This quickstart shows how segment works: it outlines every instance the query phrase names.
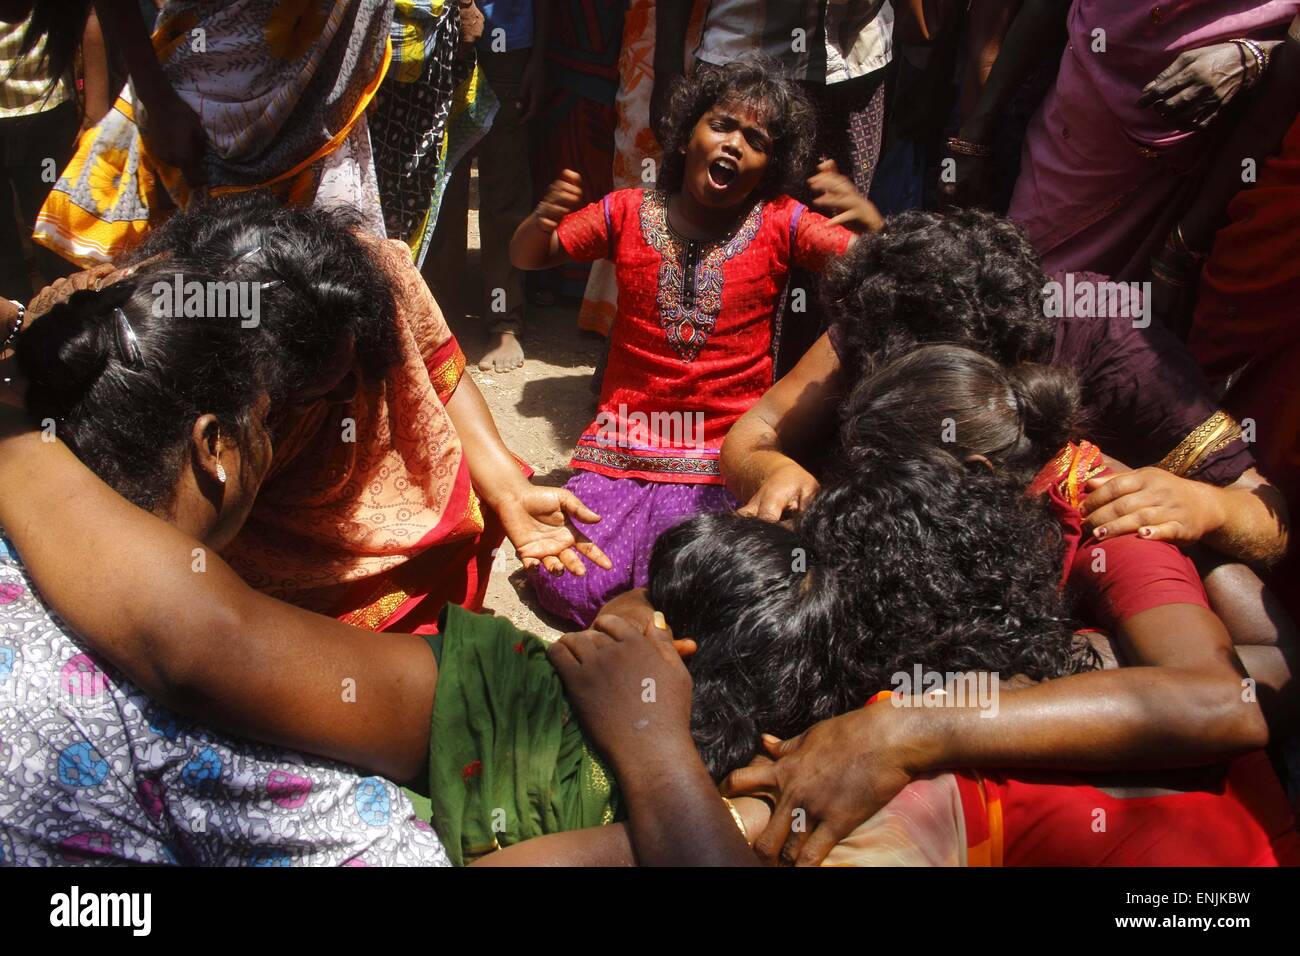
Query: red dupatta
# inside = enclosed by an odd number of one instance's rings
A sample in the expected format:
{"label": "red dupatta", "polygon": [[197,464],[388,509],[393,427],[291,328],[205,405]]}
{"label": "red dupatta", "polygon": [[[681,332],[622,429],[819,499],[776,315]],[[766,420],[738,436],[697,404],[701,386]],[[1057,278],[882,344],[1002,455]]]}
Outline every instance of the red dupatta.
{"label": "red dupatta", "polygon": [[1060,525],[1065,546],[1060,586],[1064,587],[1076,553],[1084,538],[1080,505],[1085,496],[1084,487],[1087,481],[1108,471],[1101,449],[1086,441],[1080,441],[1077,445],[1071,441],[1036,475],[1025,492],[1033,498],[1045,494],[1050,509]]}

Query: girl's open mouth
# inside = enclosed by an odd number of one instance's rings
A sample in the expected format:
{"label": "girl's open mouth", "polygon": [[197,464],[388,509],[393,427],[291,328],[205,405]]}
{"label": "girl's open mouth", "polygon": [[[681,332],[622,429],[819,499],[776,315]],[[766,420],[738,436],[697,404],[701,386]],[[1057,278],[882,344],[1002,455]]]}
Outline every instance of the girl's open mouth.
{"label": "girl's open mouth", "polygon": [[738,172],[738,167],[732,160],[725,158],[719,158],[710,163],[708,169],[708,176],[712,184],[717,188],[722,189],[727,187],[734,179]]}

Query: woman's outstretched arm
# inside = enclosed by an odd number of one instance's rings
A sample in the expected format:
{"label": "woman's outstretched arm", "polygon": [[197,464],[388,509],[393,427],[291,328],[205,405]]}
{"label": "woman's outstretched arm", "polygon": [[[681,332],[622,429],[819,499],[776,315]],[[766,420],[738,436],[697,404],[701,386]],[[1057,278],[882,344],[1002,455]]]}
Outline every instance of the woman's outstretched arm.
{"label": "woman's outstretched arm", "polygon": [[437,664],[422,638],[362,631],[269,598],[246,585],[218,555],[159,518],[129,503],[84,466],[61,441],[44,441],[16,409],[0,412],[0,521],[45,599],[87,643],[157,701],[183,714],[235,734],[336,759],[404,781],[416,776],[425,762]]}

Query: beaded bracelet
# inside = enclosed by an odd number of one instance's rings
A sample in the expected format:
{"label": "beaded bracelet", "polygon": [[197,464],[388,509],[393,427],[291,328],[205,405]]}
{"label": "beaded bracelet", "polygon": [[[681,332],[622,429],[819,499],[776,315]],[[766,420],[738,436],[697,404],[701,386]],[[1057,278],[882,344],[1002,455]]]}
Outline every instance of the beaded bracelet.
{"label": "beaded bracelet", "polygon": [[15,300],[9,300],[11,304],[17,308],[18,314],[13,326],[0,344],[0,352],[6,351],[13,345],[25,322],[26,310],[26,306],[22,303]]}
{"label": "beaded bracelet", "polygon": [[1247,77],[1243,84],[1243,89],[1250,89],[1257,85],[1268,66],[1268,55],[1262,46],[1255,41],[1245,38],[1236,38],[1231,41],[1244,51],[1249,51],[1254,64],[1254,69],[1247,68]]}
{"label": "beaded bracelet", "polygon": [[732,801],[725,797],[721,797],[723,802],[740,832],[747,842],[751,842],[742,818]]}

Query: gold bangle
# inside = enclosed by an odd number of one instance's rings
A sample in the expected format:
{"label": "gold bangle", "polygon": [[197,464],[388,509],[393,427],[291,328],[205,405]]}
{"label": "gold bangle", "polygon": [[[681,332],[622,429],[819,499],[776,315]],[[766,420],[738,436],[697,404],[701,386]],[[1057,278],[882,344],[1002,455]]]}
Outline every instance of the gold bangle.
{"label": "gold bangle", "polygon": [[748,844],[752,842],[749,837],[742,818],[731,800],[725,797],[721,797],[722,801],[731,815],[733,820]]}
{"label": "gold bangle", "polygon": [[1255,41],[1245,38],[1238,38],[1230,41],[1238,46],[1241,50],[1249,52],[1254,63],[1254,69],[1246,67],[1247,76],[1243,84],[1244,89],[1249,90],[1258,84],[1268,66],[1268,57],[1263,48]]}
{"label": "gold bangle", "polygon": [[1153,276],[1171,286],[1178,288],[1185,287],[1187,283],[1186,278],[1174,272],[1170,267],[1166,266],[1153,257],[1150,263],[1150,268]]}
{"label": "gold bangle", "polygon": [[1190,259],[1198,265],[1208,257],[1207,253],[1193,250],[1187,243],[1181,227],[1181,221],[1171,230],[1166,247],[1180,256]]}
{"label": "gold bangle", "polygon": [[954,136],[948,138],[947,143],[950,152],[956,154],[982,158],[987,158],[991,156],[993,151],[991,146],[971,142]]}

